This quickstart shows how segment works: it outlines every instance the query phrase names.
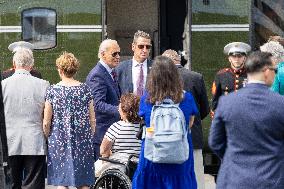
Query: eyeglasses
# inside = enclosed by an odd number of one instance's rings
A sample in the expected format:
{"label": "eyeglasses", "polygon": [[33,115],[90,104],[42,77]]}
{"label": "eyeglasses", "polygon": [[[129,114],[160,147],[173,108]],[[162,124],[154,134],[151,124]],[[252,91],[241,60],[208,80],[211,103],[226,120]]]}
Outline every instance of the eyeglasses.
{"label": "eyeglasses", "polygon": [[278,71],[277,67],[268,67],[268,69],[274,71],[275,73],[276,75]]}
{"label": "eyeglasses", "polygon": [[118,54],[120,57],[120,52],[115,52],[111,54],[113,56],[111,57],[116,57]]}
{"label": "eyeglasses", "polygon": [[140,49],[144,49],[146,46],[146,49],[149,49],[153,46],[149,45],[138,45],[136,46]]}

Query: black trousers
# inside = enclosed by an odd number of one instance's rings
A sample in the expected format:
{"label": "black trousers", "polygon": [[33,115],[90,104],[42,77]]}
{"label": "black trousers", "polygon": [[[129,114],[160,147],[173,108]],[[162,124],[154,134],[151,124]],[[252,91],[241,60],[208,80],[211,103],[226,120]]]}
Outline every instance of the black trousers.
{"label": "black trousers", "polygon": [[45,166],[46,156],[44,155],[17,155],[13,156],[9,156],[8,159],[9,164],[11,172],[12,180],[12,189],[44,189],[45,187]]}

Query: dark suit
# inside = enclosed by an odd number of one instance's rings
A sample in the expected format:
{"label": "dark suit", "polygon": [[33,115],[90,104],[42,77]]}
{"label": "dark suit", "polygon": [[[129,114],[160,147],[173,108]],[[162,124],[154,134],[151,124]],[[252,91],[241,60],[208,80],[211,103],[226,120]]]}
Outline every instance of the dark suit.
{"label": "dark suit", "polygon": [[193,147],[196,149],[202,149],[203,145],[203,137],[201,121],[203,119],[208,115],[209,111],[209,106],[206,89],[202,75],[196,72],[191,71],[185,68],[180,65],[177,65],[178,70],[182,78],[184,84],[184,88],[182,88],[186,91],[190,91],[192,94],[194,98],[199,111],[199,114],[195,116],[194,122],[192,127],[191,130]]}
{"label": "dark suit", "polygon": [[[122,94],[129,93],[133,93],[133,85],[132,80],[133,82],[132,73],[132,68],[133,62],[132,64],[132,59],[121,62],[115,69],[118,77],[118,80],[121,91]],[[152,61],[148,60],[147,61],[147,73],[149,73],[150,69],[150,68],[152,65]]]}
{"label": "dark suit", "polygon": [[120,97],[120,90],[117,82],[114,81],[111,76],[108,72],[106,68],[99,62],[89,73],[86,80],[86,84],[91,88],[94,99],[94,105],[96,120],[96,129],[94,139],[96,160],[99,154],[99,147],[101,143],[105,133],[110,126],[115,122],[119,121],[120,117],[118,110],[119,101]]}
{"label": "dark suit", "polygon": [[209,144],[213,151],[222,159],[222,163],[219,172],[217,180],[217,189],[272,189],[284,189],[284,109],[284,97],[269,90],[267,86],[263,84],[249,84],[235,93],[231,93],[220,98],[211,127],[209,139]]}

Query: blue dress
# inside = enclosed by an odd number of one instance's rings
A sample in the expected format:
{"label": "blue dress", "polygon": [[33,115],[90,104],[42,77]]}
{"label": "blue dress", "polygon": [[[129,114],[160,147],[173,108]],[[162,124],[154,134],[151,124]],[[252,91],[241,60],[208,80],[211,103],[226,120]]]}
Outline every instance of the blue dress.
{"label": "blue dress", "polygon": [[[132,189],[174,189],[181,188],[192,189],[196,189],[197,185],[194,170],[193,151],[193,147],[192,143],[191,134],[188,134],[188,140],[190,149],[189,158],[187,161],[182,164],[162,164],[154,163],[144,158],[144,140],[142,140],[140,157],[138,166],[133,178],[132,185]],[[191,115],[196,115],[198,112],[195,102],[190,92],[186,92],[183,100],[180,104],[180,107],[184,114],[186,119],[186,123],[188,124]],[[150,127],[150,118],[152,107],[153,105],[147,102],[147,93],[141,97],[139,115],[144,118],[146,123],[146,127]]]}
{"label": "blue dress", "polygon": [[278,68],[278,72],[275,76],[274,82],[273,83],[271,87],[271,90],[277,92],[282,95],[284,95],[284,62],[280,62],[282,63],[278,63],[277,68]]}
{"label": "blue dress", "polygon": [[90,185],[94,184],[94,165],[93,142],[93,136],[89,119],[89,104],[92,99],[91,91],[86,84],[80,84],[82,85],[69,87],[58,85],[52,85],[47,91],[46,100],[51,103],[53,111],[53,115],[50,134],[48,141],[47,165],[48,167],[48,184],[59,186],[75,186],[77,187],[85,185]]}

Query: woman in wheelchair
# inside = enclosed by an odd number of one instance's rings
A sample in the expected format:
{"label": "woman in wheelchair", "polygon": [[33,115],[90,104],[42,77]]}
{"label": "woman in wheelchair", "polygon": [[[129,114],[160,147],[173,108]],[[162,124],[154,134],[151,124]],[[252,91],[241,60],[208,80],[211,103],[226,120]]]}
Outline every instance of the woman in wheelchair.
{"label": "woman in wheelchair", "polygon": [[[139,130],[140,123],[141,119],[138,115],[139,103],[140,99],[138,96],[131,93],[129,93],[121,96],[119,107],[119,112],[121,117],[121,121],[116,122],[110,126],[105,135],[100,148],[100,153],[102,158],[109,158],[111,161],[103,161],[99,159],[95,164],[95,174],[97,178],[101,176],[103,172],[107,169],[117,169],[124,173],[125,173],[125,168],[127,167],[122,164],[127,164],[130,155],[139,156],[141,143],[136,137],[136,134]],[[115,163],[114,160],[119,160],[117,161],[121,163]]]}

